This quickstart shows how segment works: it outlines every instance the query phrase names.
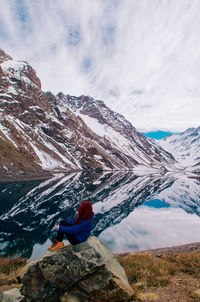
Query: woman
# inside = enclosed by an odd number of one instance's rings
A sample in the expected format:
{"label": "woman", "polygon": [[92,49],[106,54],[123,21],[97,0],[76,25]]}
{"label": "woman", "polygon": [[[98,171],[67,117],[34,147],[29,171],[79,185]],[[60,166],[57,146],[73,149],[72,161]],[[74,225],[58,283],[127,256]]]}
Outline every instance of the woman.
{"label": "woman", "polygon": [[64,220],[59,223],[57,227],[57,236],[53,243],[51,247],[48,248],[48,250],[54,251],[60,248],[64,247],[63,239],[65,234],[70,243],[73,245],[81,243],[87,240],[93,227],[94,214],[92,208],[92,204],[87,201],[83,201],[78,211],[78,215],[76,219],[72,219],[67,221]]}

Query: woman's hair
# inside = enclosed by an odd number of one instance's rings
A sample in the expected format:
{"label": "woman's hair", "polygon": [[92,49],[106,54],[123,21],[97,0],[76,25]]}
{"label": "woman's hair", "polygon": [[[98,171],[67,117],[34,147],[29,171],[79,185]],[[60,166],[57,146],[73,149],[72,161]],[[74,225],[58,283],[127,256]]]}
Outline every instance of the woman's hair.
{"label": "woman's hair", "polygon": [[93,215],[92,203],[91,205],[91,203],[87,201],[83,201],[78,211],[79,214],[78,215],[75,221],[74,220],[74,224],[78,224],[85,220],[90,220],[90,224],[91,223]]}

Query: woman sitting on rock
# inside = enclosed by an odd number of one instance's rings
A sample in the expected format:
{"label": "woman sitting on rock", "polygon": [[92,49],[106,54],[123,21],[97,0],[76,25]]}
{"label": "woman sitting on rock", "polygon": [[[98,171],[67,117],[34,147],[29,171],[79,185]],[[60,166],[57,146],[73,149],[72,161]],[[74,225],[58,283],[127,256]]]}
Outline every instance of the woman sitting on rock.
{"label": "woman sitting on rock", "polygon": [[66,220],[63,220],[58,224],[57,229],[57,236],[53,243],[51,247],[48,248],[48,250],[54,251],[60,248],[64,247],[63,239],[65,234],[70,244],[75,245],[81,243],[87,240],[93,227],[94,213],[93,214],[92,204],[87,201],[83,201],[78,211],[78,215],[77,218],[65,221]]}

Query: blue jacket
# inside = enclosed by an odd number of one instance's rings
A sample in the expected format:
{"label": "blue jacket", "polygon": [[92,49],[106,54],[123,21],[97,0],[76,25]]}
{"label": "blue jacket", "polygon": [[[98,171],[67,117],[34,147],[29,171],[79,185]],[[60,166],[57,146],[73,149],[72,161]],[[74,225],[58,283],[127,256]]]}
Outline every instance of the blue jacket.
{"label": "blue jacket", "polygon": [[72,226],[64,226],[60,225],[59,230],[59,231],[63,233],[74,234],[79,241],[82,242],[86,241],[88,238],[90,234],[93,227],[94,215],[94,213],[92,219],[91,223],[90,224],[90,220],[85,220],[82,222],[78,224],[73,224],[75,220],[76,219],[67,220],[67,224],[68,223]]}

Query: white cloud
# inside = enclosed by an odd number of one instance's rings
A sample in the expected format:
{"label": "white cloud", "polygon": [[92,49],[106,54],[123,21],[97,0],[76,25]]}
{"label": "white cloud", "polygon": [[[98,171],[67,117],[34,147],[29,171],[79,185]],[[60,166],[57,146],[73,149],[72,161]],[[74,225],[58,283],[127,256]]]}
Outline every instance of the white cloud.
{"label": "white cloud", "polygon": [[178,208],[153,208],[145,206],[137,207],[127,218],[125,218],[122,222],[103,231],[99,237],[101,239],[107,244],[114,253],[118,253],[131,251],[142,250],[177,245],[185,244],[193,242],[198,242],[200,238],[199,232],[196,231],[200,226],[200,221],[198,216],[194,214],[189,214]]}
{"label": "white cloud", "polygon": [[176,131],[181,131],[191,126],[199,126],[200,99],[200,21],[199,16],[200,4],[199,0],[178,0],[174,1],[164,0],[141,1],[135,0],[37,0],[33,1],[1,0],[0,25],[0,45],[5,51],[16,59],[27,60],[36,70],[42,81],[44,90],[50,90],[56,93],[61,90],[65,93],[76,95],[86,94],[105,101],[107,105],[127,118],[139,129],[146,132],[158,129]]}

